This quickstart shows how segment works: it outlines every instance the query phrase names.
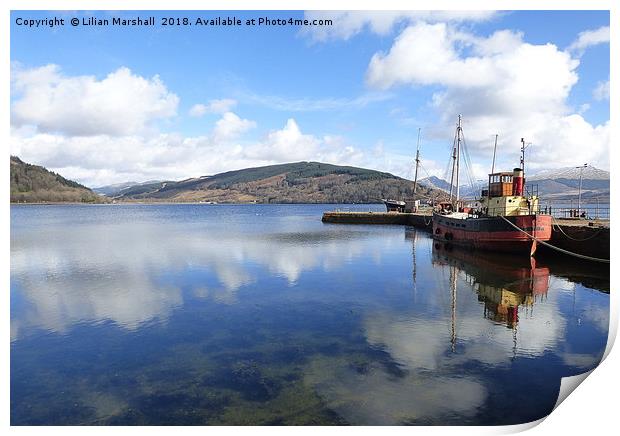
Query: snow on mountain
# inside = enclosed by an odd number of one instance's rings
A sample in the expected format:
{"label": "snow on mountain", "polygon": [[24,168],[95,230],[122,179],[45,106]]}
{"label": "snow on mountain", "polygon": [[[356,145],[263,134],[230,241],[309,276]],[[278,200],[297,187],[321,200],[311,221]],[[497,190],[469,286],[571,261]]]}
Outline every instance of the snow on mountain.
{"label": "snow on mountain", "polygon": [[589,166],[582,169],[578,167],[567,167],[556,169],[543,170],[538,172],[532,176],[528,177],[528,181],[543,180],[555,180],[560,179],[577,180],[580,178],[580,174],[583,170],[583,179],[592,180],[610,180],[610,172],[596,168],[592,166]]}

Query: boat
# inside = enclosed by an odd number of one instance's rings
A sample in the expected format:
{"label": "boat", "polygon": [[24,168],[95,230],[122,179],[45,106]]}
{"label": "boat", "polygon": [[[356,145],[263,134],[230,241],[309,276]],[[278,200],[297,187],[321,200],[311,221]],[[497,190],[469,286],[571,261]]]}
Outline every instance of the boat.
{"label": "boat", "polygon": [[[382,201],[385,205],[387,209],[387,212],[397,212],[401,213],[408,212],[408,213],[415,212],[419,209],[420,201],[413,198],[404,200],[382,199]],[[416,195],[418,183],[417,181],[418,177],[418,171],[420,163],[420,140],[421,128],[418,129],[417,149],[415,161],[416,162],[413,189],[413,195]]]}
{"label": "boat", "polygon": [[403,201],[398,200],[382,199],[382,202],[386,205],[387,211],[388,212],[404,212],[406,203]]}
{"label": "boat", "polygon": [[[451,185],[449,202],[440,203],[433,212],[432,223],[433,238],[440,241],[469,248],[534,255],[539,241],[545,242],[551,240],[552,226],[552,215],[541,213],[538,196],[526,192],[524,172],[525,143],[522,138],[522,150],[521,166],[510,172],[494,172],[494,165],[488,180],[488,189],[482,190],[480,199],[468,205],[459,199],[459,189],[458,185],[460,153],[463,145],[462,138],[461,116],[459,115],[452,156],[453,160]],[[456,174],[456,196],[453,196],[453,182]]]}

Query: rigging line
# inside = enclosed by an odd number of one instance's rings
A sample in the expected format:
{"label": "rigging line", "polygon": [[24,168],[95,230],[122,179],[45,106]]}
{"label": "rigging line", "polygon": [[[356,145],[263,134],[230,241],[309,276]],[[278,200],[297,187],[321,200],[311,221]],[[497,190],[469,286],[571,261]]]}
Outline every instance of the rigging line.
{"label": "rigging line", "polygon": [[450,147],[446,147],[449,149],[449,157],[447,163],[447,164],[443,173],[443,179],[447,181],[449,179],[449,175],[450,169],[452,165],[454,150],[456,146],[456,133],[453,139],[453,142]]}
{"label": "rigging line", "polygon": [[553,227],[558,229],[564,236],[571,240],[578,242],[586,241],[593,238],[599,234],[603,229],[602,227],[598,229],[599,230],[592,235],[584,239],[577,239],[572,237],[565,233],[561,226],[557,221],[555,217],[552,217],[553,225]]}
{"label": "rigging line", "polygon": [[535,241],[555,250],[562,252],[569,255],[584,259],[605,263],[610,263],[610,260],[606,259],[597,258],[576,253],[554,246],[533,236],[517,226],[511,222],[503,216],[499,216],[506,222],[519,231],[523,233]]}
{"label": "rigging line", "polygon": [[447,181],[450,177],[450,173],[453,159],[454,148],[450,149],[450,154],[443,175],[443,179]]}
{"label": "rigging line", "polygon": [[[420,166],[423,170],[429,179],[432,177],[423,165],[424,164],[420,163]],[[439,196],[426,195],[425,197],[428,199],[434,199],[438,197]],[[435,187],[437,191],[445,192],[444,190],[438,187]],[[427,185],[423,184],[421,185],[424,186],[428,189],[432,189]]]}
{"label": "rigging line", "polygon": [[466,171],[466,175],[471,189],[474,190],[475,188],[472,181],[472,175],[471,177],[472,169],[471,162],[469,156],[468,149],[466,143],[464,132],[461,129],[462,141],[463,146],[462,147],[464,160]]}
{"label": "rigging line", "polygon": [[470,185],[473,190],[477,190],[478,186],[475,180],[473,173],[473,167],[466,142],[464,132],[461,132],[463,139],[463,147],[466,165],[468,173],[467,174],[469,181]]}
{"label": "rigging line", "polygon": [[423,169],[429,179],[431,176],[425,168],[421,162],[420,162],[419,166]]}

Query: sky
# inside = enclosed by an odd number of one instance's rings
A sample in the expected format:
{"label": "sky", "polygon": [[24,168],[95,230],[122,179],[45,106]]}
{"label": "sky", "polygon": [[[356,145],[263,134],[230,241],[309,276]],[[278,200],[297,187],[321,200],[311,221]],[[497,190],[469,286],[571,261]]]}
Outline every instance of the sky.
{"label": "sky", "polygon": [[[527,143],[526,172],[588,164],[609,171],[610,128],[609,93],[610,50],[609,41],[609,13],[605,11],[390,11],[322,12],[282,11],[54,12],[11,11],[11,154],[91,187],[130,181],[176,180],[243,168],[298,161],[315,161],[377,169],[412,179],[418,134],[420,128],[421,178],[433,175],[446,178],[457,118],[461,113],[466,146],[471,164],[462,179],[484,179],[490,170],[495,136],[499,134],[496,169],[510,170],[519,164],[520,139]],[[195,26],[196,18],[210,19],[218,17],[289,19],[331,19],[332,26]],[[70,26],[69,20],[131,18],[155,16],[157,26]],[[65,26],[26,27],[17,19],[39,19],[64,18]],[[163,17],[188,18],[192,26],[161,26]]]}

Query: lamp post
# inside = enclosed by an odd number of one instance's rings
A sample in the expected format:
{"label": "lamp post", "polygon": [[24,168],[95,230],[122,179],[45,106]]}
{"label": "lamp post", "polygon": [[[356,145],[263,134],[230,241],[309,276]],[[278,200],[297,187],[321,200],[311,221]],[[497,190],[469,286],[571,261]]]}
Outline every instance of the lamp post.
{"label": "lamp post", "polygon": [[578,196],[578,210],[577,216],[581,218],[581,212],[580,208],[581,204],[581,191],[582,185],[583,169],[587,167],[588,165],[586,162],[583,166],[574,167],[580,169],[579,187]]}

